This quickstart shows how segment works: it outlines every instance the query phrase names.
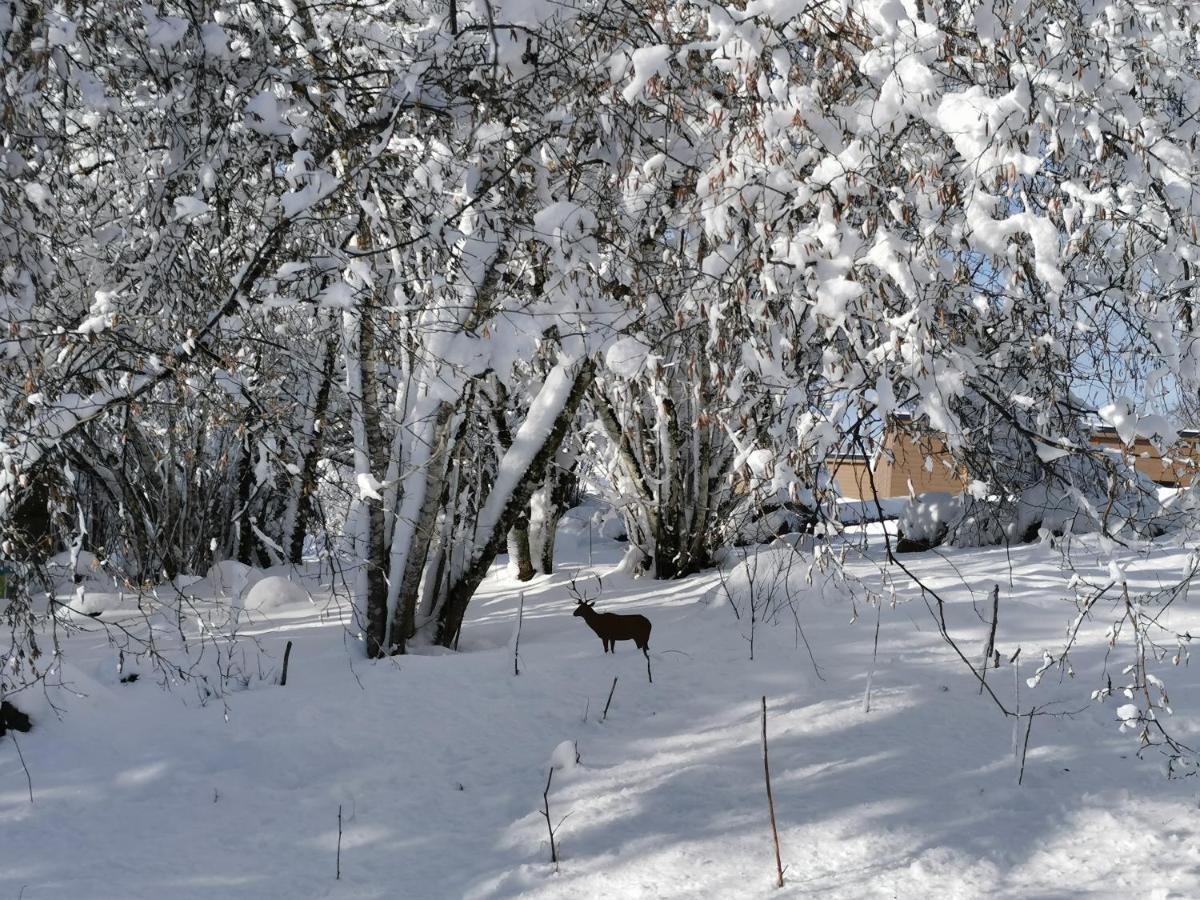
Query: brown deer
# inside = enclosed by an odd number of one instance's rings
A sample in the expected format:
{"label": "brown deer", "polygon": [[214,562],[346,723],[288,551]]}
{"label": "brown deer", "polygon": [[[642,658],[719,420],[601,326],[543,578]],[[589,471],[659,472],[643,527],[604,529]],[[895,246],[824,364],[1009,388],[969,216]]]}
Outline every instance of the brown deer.
{"label": "brown deer", "polygon": [[605,652],[615,652],[615,643],[619,640],[633,640],[638,649],[642,650],[648,659],[648,641],[652,627],[650,621],[642,615],[626,615],[610,613],[598,613],[593,608],[595,601],[587,601],[580,599],[574,611],[574,616],[583,618],[585,622],[602,640]]}

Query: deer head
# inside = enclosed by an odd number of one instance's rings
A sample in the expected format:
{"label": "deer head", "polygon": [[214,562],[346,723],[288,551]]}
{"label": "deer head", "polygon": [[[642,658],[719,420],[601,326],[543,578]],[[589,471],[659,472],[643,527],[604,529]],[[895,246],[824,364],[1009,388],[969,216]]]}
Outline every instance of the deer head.
{"label": "deer head", "polygon": [[594,593],[589,591],[587,584],[580,585],[576,578],[572,578],[569,584],[568,591],[577,604],[573,616],[582,616],[594,606],[602,588],[602,579],[598,576],[593,576],[595,580]]}

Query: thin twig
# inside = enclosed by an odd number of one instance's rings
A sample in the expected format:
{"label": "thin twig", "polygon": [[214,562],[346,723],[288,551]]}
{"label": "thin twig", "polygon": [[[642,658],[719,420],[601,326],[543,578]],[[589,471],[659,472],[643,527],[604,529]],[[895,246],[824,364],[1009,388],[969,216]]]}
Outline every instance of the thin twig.
{"label": "thin twig", "polygon": [[555,866],[556,874],[559,870],[559,864],[554,835],[554,829],[551,825],[551,820],[548,801],[548,794],[551,786],[554,768],[552,766],[549,771],[546,786],[543,794],[544,806],[544,811],[541,813],[546,819],[550,842],[551,855],[551,859]]}
{"label": "thin twig", "polygon": [[520,676],[519,665],[519,643],[523,621],[524,592],[520,592],[520,598],[517,628],[514,643],[514,676]]}
{"label": "thin twig", "polygon": [[764,773],[774,846],[777,875],[776,887],[782,887],[784,883],[779,841],[777,829],[769,771],[766,717],[767,710],[765,694],[762,698],[762,734]]}
{"label": "thin twig", "polygon": [[1018,785],[1022,784],[1032,725],[1033,720],[1036,709],[1036,707],[1029,712],[1027,727],[1022,751],[1020,768],[1018,780]]}
{"label": "thin twig", "polygon": [[614,693],[618,678],[614,676],[614,678],[602,716],[601,721],[602,722],[606,720],[607,713]]}
{"label": "thin twig", "polygon": [[335,880],[340,880],[340,853],[342,837],[342,805],[339,803],[338,812],[338,836],[336,862],[336,873]]}
{"label": "thin twig", "polygon": [[9,729],[9,736],[13,742],[26,777],[30,803],[34,804],[34,797],[31,776],[16,737],[15,729]]}
{"label": "thin twig", "polygon": [[992,597],[992,619],[988,638],[984,650],[983,659],[980,670],[980,682],[979,695],[983,693],[987,669],[993,661],[993,655],[995,651],[995,641],[998,619],[999,583],[993,586]]}
{"label": "thin twig", "polygon": [[874,640],[872,661],[865,689],[863,703],[864,709],[864,713],[869,713],[873,678],[877,660],[882,602],[881,599],[877,606],[877,619],[874,634]]}
{"label": "thin twig", "polygon": [[279,684],[281,687],[286,685],[287,681],[288,667],[293,644],[291,640],[288,640],[285,647],[285,651],[283,659],[282,668]]}

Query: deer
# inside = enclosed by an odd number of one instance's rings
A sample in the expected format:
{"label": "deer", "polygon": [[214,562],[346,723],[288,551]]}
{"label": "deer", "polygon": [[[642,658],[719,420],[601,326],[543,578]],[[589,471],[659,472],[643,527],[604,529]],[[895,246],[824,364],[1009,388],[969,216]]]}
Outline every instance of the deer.
{"label": "deer", "polygon": [[596,612],[593,607],[595,602],[578,599],[573,615],[582,618],[603,642],[604,652],[615,652],[615,643],[620,640],[632,640],[648,659],[648,641],[652,627],[650,621],[644,616],[636,614],[628,615]]}

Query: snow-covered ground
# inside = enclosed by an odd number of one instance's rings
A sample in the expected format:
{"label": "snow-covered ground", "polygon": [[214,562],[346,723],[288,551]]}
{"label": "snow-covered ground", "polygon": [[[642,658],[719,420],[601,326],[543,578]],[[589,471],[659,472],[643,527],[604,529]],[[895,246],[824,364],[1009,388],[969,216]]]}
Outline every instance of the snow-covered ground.
{"label": "snow-covered ground", "polygon": [[[519,676],[514,676],[512,643],[519,587],[498,567],[471,608],[458,654],[426,652],[371,665],[362,658],[340,605],[322,589],[253,611],[243,629],[248,686],[201,705],[195,684],[161,690],[148,668],[134,684],[118,680],[115,653],[94,630],[69,639],[64,679],[76,693],[51,694],[62,715],[55,718],[45,697],[18,696],[38,724],[19,740],[33,782],[33,804],[11,739],[0,740],[0,898],[331,897],[863,897],[1200,896],[1200,821],[1195,780],[1165,780],[1154,753],[1139,761],[1133,736],[1118,732],[1114,702],[1089,705],[1103,649],[1076,655],[1073,679],[1052,670],[1035,691],[1021,684],[1021,709],[1035,702],[1073,715],[1034,720],[1023,784],[1018,787],[1013,725],[989,703],[938,634],[927,607],[904,580],[897,581],[900,602],[880,608],[878,654],[871,674],[877,609],[830,587],[806,592],[774,622],[755,621],[753,661],[748,617],[736,618],[717,572],[669,584],[606,573],[597,609],[644,613],[653,621],[651,685],[641,656],[626,642],[611,657],[571,609],[569,577],[613,570],[622,546],[594,536],[592,565],[577,519],[563,524],[561,572],[526,585]],[[998,646],[1005,658],[1021,646],[1021,679],[1030,676],[1044,646],[1056,649],[1073,611],[1057,550],[1030,547],[910,555],[904,562],[945,595],[949,630],[972,655],[983,645],[992,583],[1002,586]],[[768,702],[771,770],[786,886],[777,892],[763,778],[759,698]],[[1165,545],[1126,555],[1131,583],[1148,586],[1181,570],[1186,551]],[[1200,731],[1200,683],[1182,667],[1170,679],[1178,737],[1195,739]],[[548,798],[562,865],[552,866],[541,800],[552,758],[563,741],[577,742],[580,764],[556,770]],[[1075,564],[1102,581],[1109,559],[1075,545]],[[850,554],[847,564],[865,583],[878,585],[876,547],[865,561]],[[1007,665],[988,674],[999,696],[1013,701],[1015,673]],[[285,641],[295,642],[286,688],[273,684]],[[1107,625],[1102,616],[1083,625],[1094,646]],[[342,812],[341,880],[335,880],[339,806]],[[614,676],[618,681],[606,722],[600,719]]]}

